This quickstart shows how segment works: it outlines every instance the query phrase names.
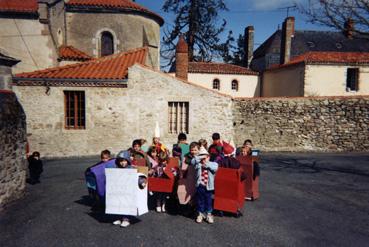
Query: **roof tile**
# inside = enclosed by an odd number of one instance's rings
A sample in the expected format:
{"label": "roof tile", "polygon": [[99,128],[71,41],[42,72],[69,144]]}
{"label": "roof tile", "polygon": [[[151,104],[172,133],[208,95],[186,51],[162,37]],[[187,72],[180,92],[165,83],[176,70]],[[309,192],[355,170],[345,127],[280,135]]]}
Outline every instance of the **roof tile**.
{"label": "roof tile", "polygon": [[302,63],[311,64],[369,64],[369,52],[308,52],[301,55],[295,57],[288,63],[281,65],[277,65],[272,67],[271,69],[275,69],[285,67]]}
{"label": "roof tile", "polygon": [[26,13],[33,13],[37,12],[38,8],[38,5],[37,0],[0,0],[0,12],[7,12]]}
{"label": "roof tile", "polygon": [[108,9],[125,9],[138,11],[146,13],[152,15],[156,17],[160,20],[161,25],[162,25],[164,21],[162,17],[159,15],[130,0],[69,0],[66,4],[68,5],[66,6],[81,7],[87,6],[94,7],[100,7]]}
{"label": "roof tile", "polygon": [[31,72],[16,74],[15,76],[16,80],[23,79],[72,79],[111,80],[122,80],[127,78],[129,67],[136,63],[144,64],[148,50],[148,48],[146,47],[136,49],[108,56],[79,63],[58,67],[52,68]]}
{"label": "roof tile", "polygon": [[258,75],[258,73],[247,68],[235,65],[223,63],[203,62],[189,62],[189,67],[188,72],[191,73],[201,73],[222,74],[234,74],[253,75]]}
{"label": "roof tile", "polygon": [[59,48],[59,59],[62,60],[67,60],[80,61],[84,61],[91,60],[92,58],[92,57],[81,51],[77,49],[72,46],[62,46],[60,47]]}

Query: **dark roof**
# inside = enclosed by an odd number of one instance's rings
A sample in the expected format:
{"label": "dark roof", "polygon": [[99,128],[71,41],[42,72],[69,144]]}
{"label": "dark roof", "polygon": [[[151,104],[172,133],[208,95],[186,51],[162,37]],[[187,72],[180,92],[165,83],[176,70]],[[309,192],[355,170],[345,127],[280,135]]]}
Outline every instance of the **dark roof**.
{"label": "dark roof", "polygon": [[[298,56],[308,52],[316,52],[314,51],[323,52],[369,52],[369,39],[364,37],[357,36],[352,39],[347,38],[342,32],[328,31],[303,31],[296,30],[293,39],[292,37],[291,54],[291,59],[296,56]],[[267,56],[272,63],[277,62],[280,54],[281,30],[278,30],[270,36],[267,40],[254,51],[253,58],[255,60],[253,64],[260,63],[260,58]]]}
{"label": "dark roof", "polygon": [[12,57],[6,55],[0,52],[0,67],[1,65],[10,66],[8,67],[13,66],[20,62],[20,60],[18,60]]}

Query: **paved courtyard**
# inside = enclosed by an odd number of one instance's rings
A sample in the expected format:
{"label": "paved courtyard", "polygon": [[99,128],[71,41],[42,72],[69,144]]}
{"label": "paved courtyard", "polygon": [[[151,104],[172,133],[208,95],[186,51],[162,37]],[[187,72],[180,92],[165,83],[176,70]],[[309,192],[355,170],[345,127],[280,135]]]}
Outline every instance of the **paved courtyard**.
{"label": "paved courtyard", "polygon": [[243,217],[237,218],[230,216],[216,217],[213,225],[195,223],[193,219],[177,214],[174,210],[169,214],[160,214],[152,211],[142,216],[138,222],[125,229],[112,225],[109,217],[91,210],[86,197],[87,193],[84,182],[83,173],[86,167],[96,162],[96,159],[83,159],[49,160],[44,163],[44,172],[41,183],[33,186],[27,185],[26,196],[0,213],[0,246],[159,246],[369,246],[369,154],[323,154],[271,153],[262,155],[260,187],[261,195],[259,200],[245,204]]}

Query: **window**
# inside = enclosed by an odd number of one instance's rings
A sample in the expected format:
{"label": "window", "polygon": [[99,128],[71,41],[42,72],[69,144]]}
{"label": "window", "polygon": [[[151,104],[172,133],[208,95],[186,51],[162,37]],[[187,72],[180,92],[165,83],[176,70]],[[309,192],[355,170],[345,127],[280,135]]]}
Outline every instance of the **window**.
{"label": "window", "polygon": [[238,91],[238,81],[236,80],[232,80],[232,82],[231,89],[235,91]]}
{"label": "window", "polygon": [[348,68],[347,71],[347,76],[346,85],[347,91],[358,91],[359,73],[359,69],[357,68]]}
{"label": "window", "polygon": [[68,129],[85,129],[85,93],[82,91],[64,91],[65,105],[65,128]]}
{"label": "window", "polygon": [[213,89],[220,90],[220,83],[219,79],[214,79],[213,82]]}
{"label": "window", "polygon": [[172,134],[177,134],[182,132],[188,134],[189,132],[189,103],[187,102],[168,102],[168,111],[169,133]]}
{"label": "window", "polygon": [[101,33],[101,46],[100,51],[101,57],[109,55],[114,54],[114,39],[113,35],[109,32],[107,31],[105,31]]}

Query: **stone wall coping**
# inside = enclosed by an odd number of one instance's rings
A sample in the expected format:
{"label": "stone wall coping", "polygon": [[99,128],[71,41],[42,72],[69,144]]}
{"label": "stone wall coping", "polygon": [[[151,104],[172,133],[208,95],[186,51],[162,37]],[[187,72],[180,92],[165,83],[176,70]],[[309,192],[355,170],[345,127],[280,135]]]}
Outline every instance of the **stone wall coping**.
{"label": "stone wall coping", "polygon": [[[199,85],[196,84],[180,78],[174,76],[164,72],[157,70],[145,65],[137,63],[136,63],[132,66],[137,66],[160,74],[168,78],[177,80],[192,86],[199,88],[204,89],[211,92],[218,94],[218,95],[232,99],[233,99],[233,97],[227,94],[221,93],[216,90],[207,88],[203,86]],[[129,73],[128,76],[129,78]]]}
{"label": "stone wall coping", "polygon": [[233,100],[241,100],[246,101],[244,100],[253,101],[261,101],[280,100],[316,100],[335,99],[364,99],[369,98],[369,95],[353,95],[351,96],[315,96],[301,97],[303,96],[297,97],[292,96],[290,97],[287,96],[283,97],[253,97],[255,98],[247,97],[234,97]]}

